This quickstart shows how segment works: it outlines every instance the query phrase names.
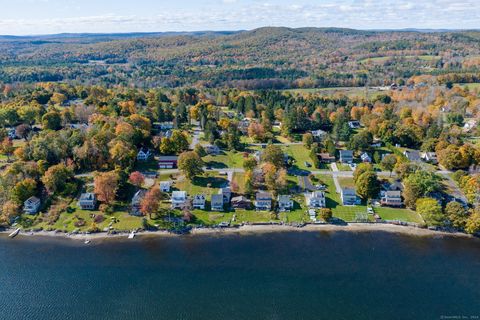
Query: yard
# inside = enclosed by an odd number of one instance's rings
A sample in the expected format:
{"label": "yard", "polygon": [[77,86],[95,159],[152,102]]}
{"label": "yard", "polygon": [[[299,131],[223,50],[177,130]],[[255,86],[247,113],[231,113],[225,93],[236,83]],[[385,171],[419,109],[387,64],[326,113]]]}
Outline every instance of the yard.
{"label": "yard", "polygon": [[378,214],[383,220],[396,220],[408,222],[419,223],[423,223],[423,220],[420,215],[416,212],[408,209],[402,208],[379,207],[374,208],[374,212]]}
{"label": "yard", "polygon": [[228,181],[226,176],[222,176],[218,174],[213,174],[207,173],[206,176],[198,176],[193,179],[193,181],[190,181],[180,176],[174,182],[173,188],[183,191],[186,191],[189,196],[202,193],[206,195],[208,199],[208,196],[217,193],[219,189],[228,185]]}
{"label": "yard", "polygon": [[223,151],[218,155],[210,155],[203,157],[203,161],[205,162],[206,166],[217,169],[230,168],[243,168],[243,163],[244,157],[242,152],[232,151]]}

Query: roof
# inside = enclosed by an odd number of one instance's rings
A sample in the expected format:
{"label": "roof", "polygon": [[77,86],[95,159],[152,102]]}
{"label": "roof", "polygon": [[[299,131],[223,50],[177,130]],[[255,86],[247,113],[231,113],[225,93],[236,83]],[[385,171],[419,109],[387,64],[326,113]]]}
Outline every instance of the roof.
{"label": "roof", "polygon": [[386,194],[385,195],[390,198],[401,198],[401,192],[399,191],[388,191],[384,193]]}
{"label": "roof", "polygon": [[344,156],[344,157],[346,156],[353,157],[353,151],[351,150],[341,150],[339,151],[340,155],[340,156]]}
{"label": "roof", "polygon": [[93,193],[82,193],[80,197],[80,200],[95,200],[95,194]]}
{"label": "roof", "polygon": [[29,198],[24,202],[29,204],[31,203],[35,203],[40,202],[40,199],[34,196],[33,196]]}
{"label": "roof", "polygon": [[161,181],[160,184],[160,186],[170,186],[172,185],[172,181]]}
{"label": "roof", "polygon": [[160,163],[162,161],[176,161],[178,160],[178,156],[160,156],[159,159]]}
{"label": "roof", "polygon": [[266,192],[258,192],[256,195],[256,199],[259,200],[270,200],[272,199],[272,195],[270,193]]}
{"label": "roof", "polygon": [[205,198],[205,195],[203,194],[198,194],[194,196],[194,200],[203,200],[204,202]]}
{"label": "roof", "polygon": [[349,188],[344,188],[341,190],[343,195],[352,196],[356,196],[356,192],[355,189]]}
{"label": "roof", "polygon": [[223,205],[224,200],[223,196],[220,194],[213,194],[211,197],[211,201],[212,205],[214,203],[222,203]]}
{"label": "roof", "polygon": [[325,159],[331,159],[336,158],[328,153],[321,153],[319,154],[320,158]]}
{"label": "roof", "polygon": [[278,198],[278,202],[287,202],[291,201],[291,196],[289,195],[279,195]]}
{"label": "roof", "polygon": [[179,198],[181,197],[186,198],[187,196],[187,195],[186,191],[173,191],[172,194],[172,198]]}
{"label": "roof", "polygon": [[420,152],[416,150],[406,150],[404,153],[404,154],[409,160],[413,160],[413,161],[421,159]]}
{"label": "roof", "polygon": [[232,203],[239,202],[250,202],[250,200],[243,196],[236,196],[238,197],[233,197],[231,200]]}

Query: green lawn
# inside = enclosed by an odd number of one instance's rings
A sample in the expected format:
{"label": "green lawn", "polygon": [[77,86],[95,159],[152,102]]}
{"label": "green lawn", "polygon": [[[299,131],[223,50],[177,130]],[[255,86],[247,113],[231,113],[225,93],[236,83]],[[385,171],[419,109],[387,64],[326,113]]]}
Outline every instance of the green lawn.
{"label": "green lawn", "polygon": [[338,162],[337,163],[337,167],[339,171],[352,171],[351,167],[347,164],[342,163]]}
{"label": "green lawn", "polygon": [[423,223],[423,220],[419,214],[414,211],[408,209],[402,208],[379,207],[374,209],[375,213],[376,213],[384,220],[397,220],[401,221],[419,223]]}
{"label": "green lawn", "polygon": [[208,196],[217,193],[219,189],[227,185],[228,181],[226,176],[219,176],[221,175],[207,173],[209,176],[201,176],[197,177],[192,181],[185,179],[178,180],[174,181],[173,188],[184,191],[186,191],[189,196],[202,193],[206,195],[208,199]]}
{"label": "green lawn", "polygon": [[225,168],[243,168],[243,162],[244,158],[242,152],[230,151],[224,151],[219,155],[215,155],[217,156],[210,155],[203,157],[203,160],[207,166],[214,168],[220,169]]}
{"label": "green lawn", "polygon": [[355,188],[355,184],[354,183],[353,178],[349,177],[339,177],[337,178],[339,182],[343,189],[344,188]]}
{"label": "green lawn", "polygon": [[282,146],[283,151],[288,155],[294,159],[295,159],[295,164],[293,164],[299,168],[299,169],[308,171],[315,170],[315,168],[311,167],[307,167],[304,162],[308,162],[311,166],[313,166],[313,162],[309,155],[310,151],[305,146],[301,145],[290,145],[288,146]]}

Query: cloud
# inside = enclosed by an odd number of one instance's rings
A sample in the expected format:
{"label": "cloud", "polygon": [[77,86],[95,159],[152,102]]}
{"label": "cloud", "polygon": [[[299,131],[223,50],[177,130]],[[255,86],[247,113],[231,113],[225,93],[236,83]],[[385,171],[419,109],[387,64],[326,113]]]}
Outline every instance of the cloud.
{"label": "cloud", "polygon": [[[73,32],[124,32],[149,31],[231,30],[250,29],[263,26],[314,27],[344,27],[362,29],[436,28],[450,28],[455,29],[480,28],[480,0],[432,0],[422,1],[400,0],[326,0],[321,2],[312,0],[299,0],[285,3],[281,1],[276,3],[259,0],[242,1],[232,0],[221,0],[226,6],[218,5],[218,0],[211,0],[199,8],[180,4],[182,10],[156,10],[152,8],[142,14],[123,15],[115,13],[39,19],[0,19],[0,34],[27,34]],[[39,0],[46,4],[49,0]]]}

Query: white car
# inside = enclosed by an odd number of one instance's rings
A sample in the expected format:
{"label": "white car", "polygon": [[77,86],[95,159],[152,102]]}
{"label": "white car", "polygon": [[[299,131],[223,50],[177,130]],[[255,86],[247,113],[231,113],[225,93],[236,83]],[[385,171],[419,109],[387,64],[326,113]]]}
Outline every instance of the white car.
{"label": "white car", "polygon": [[367,207],[367,213],[370,214],[374,214],[374,212],[373,208],[369,207]]}

